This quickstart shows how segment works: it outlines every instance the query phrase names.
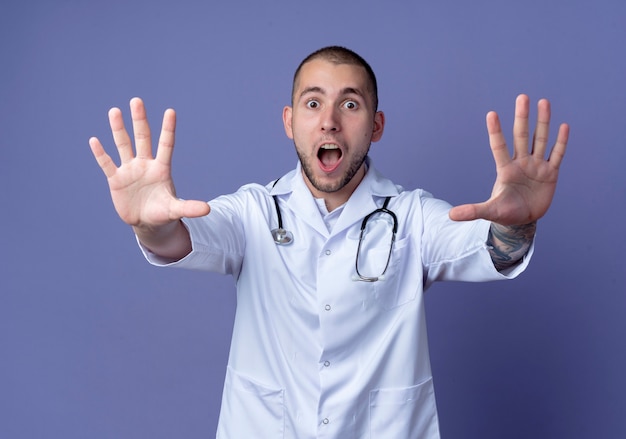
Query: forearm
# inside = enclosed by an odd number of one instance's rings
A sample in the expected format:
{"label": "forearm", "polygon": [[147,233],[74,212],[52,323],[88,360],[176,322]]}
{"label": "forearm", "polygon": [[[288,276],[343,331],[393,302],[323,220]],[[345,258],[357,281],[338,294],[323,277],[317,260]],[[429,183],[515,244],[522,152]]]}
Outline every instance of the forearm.
{"label": "forearm", "polygon": [[133,230],[142,244],[153,253],[161,257],[174,260],[180,260],[192,251],[191,239],[188,231],[181,221],[176,221],[165,225],[156,227],[146,227],[134,226]]}
{"label": "forearm", "polygon": [[536,222],[524,225],[510,226],[505,226],[495,223],[491,223],[487,244],[491,258],[497,270],[501,271],[514,265],[521,260],[531,246],[536,230]]}

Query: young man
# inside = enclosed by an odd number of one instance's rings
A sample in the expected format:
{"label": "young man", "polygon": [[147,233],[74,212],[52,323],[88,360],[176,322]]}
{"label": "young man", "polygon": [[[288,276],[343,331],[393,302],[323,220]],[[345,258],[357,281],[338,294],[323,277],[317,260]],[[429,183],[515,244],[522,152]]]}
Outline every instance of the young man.
{"label": "young man", "polygon": [[207,203],[177,199],[170,170],[175,128],[175,111],[166,110],[156,156],[152,157],[150,133],[142,101],[131,99],[136,154],[118,108],[108,112],[121,163],[117,168],[96,138],[89,139],[92,151],[107,178],[117,213],[134,229],[146,257],[152,264],[209,270],[234,275],[238,301],[217,438],[439,438],[437,416],[425,327],[423,292],[432,282],[442,280],[483,281],[516,277],[527,266],[537,220],[546,213],[553,196],[568,137],[568,125],[561,125],[555,146],[545,160],[550,114],[548,100],[538,102],[538,119],[530,153],[528,149],[528,97],[521,95],[516,102],[513,158],[508,152],[496,113],[487,114],[487,129],[498,173],[491,198],[483,203],[453,207],[421,190],[406,191],[378,173],[367,156],[370,144],[383,137],[385,115],[377,109],[377,81],[369,65],[358,54],[341,47],[326,47],[308,56],[297,69],[293,83],[292,104],[282,111],[286,135],[293,140],[299,159],[298,167],[267,186],[252,184]]}

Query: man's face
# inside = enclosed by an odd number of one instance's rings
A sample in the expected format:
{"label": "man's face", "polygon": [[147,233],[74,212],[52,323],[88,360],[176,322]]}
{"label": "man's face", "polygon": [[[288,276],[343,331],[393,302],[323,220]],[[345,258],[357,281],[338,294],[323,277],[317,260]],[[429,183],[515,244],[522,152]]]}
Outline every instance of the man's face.
{"label": "man's face", "polygon": [[367,75],[364,69],[360,66],[348,64],[335,64],[322,59],[315,59],[302,66],[294,88],[293,107],[284,107],[283,120],[287,136],[293,140],[303,169],[305,181],[315,197],[326,198],[331,194],[340,198],[345,202],[360,182],[365,173],[364,161],[371,143],[380,140],[384,126],[384,116],[382,112],[375,112]]}

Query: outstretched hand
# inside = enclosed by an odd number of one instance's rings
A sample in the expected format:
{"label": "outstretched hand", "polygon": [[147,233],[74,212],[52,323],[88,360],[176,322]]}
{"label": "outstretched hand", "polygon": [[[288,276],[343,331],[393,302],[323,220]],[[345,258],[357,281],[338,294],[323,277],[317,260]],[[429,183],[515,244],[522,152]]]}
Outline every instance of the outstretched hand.
{"label": "outstretched hand", "polygon": [[136,153],[133,149],[132,141],[124,125],[121,110],[113,107],[109,112],[109,122],[121,162],[119,168],[105,151],[100,141],[94,137],[89,140],[90,147],[99,165],[107,178],[114,206],[121,219],[131,226],[142,228],[156,228],[179,220],[184,217],[198,217],[208,214],[210,209],[206,202],[193,200],[184,201],[177,198],[171,174],[171,163],[175,136],[176,116],[173,109],[165,110],[156,156],[153,158],[150,130],[144,105],[141,99],[133,98],[130,103]]}
{"label": "outstretched hand", "polygon": [[550,118],[550,103],[545,99],[538,101],[538,117],[530,152],[529,148],[529,97],[521,94],[516,100],[515,117],[513,131],[514,148],[513,155],[509,154],[498,116],[495,112],[489,112],[486,118],[489,140],[496,166],[497,175],[490,199],[482,203],[460,205],[451,209],[449,215],[452,220],[464,221],[482,218],[505,226],[529,224],[539,219],[547,212],[554,195],[558,178],[559,167],[565,154],[569,133],[569,127],[566,123],[560,125],[555,145],[546,157]]}

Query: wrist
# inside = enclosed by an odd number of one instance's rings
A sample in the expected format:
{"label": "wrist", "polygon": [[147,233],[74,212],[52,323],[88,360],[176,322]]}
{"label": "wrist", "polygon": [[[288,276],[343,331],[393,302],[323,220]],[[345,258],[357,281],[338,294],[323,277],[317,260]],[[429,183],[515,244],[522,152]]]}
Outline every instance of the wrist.
{"label": "wrist", "polygon": [[536,221],[525,225],[506,226],[495,223],[491,224],[487,242],[489,252],[495,267],[500,271],[510,267],[514,265],[521,260],[528,251],[533,241],[536,230]]}
{"label": "wrist", "polygon": [[173,222],[157,226],[151,226],[141,225],[133,226],[133,230],[141,244],[153,253],[159,256],[176,260],[182,258],[191,252],[192,248],[190,236],[188,231],[180,219]]}

